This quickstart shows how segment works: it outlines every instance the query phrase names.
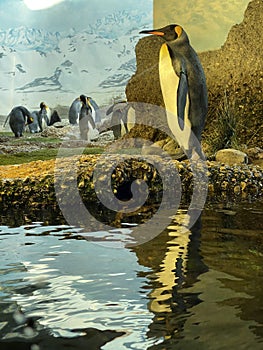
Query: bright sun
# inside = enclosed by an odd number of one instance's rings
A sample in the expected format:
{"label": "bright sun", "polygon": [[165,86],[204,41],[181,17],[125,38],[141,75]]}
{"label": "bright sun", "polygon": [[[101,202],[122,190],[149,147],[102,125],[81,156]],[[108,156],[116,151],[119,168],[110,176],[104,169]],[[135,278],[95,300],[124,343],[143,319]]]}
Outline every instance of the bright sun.
{"label": "bright sun", "polygon": [[55,5],[64,1],[65,0],[24,0],[25,5],[31,10],[39,10],[51,7]]}

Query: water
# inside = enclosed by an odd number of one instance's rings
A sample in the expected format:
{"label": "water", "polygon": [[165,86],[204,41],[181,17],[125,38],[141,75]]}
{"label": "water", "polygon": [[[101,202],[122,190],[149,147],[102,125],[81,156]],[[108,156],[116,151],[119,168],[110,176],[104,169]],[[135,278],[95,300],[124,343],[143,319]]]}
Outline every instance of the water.
{"label": "water", "polygon": [[207,206],[200,219],[190,231],[181,230],[180,224],[187,212],[181,209],[166,230],[149,242],[133,248],[127,248],[123,245],[113,245],[106,242],[96,243],[91,240],[95,237],[115,236],[116,240],[125,242],[133,227],[107,232],[84,233],[80,229],[57,223],[32,222],[18,226],[4,224],[11,221],[3,219],[0,229],[0,321],[1,349],[23,350],[64,349],[149,349],[153,350],[174,349],[263,349],[263,295],[262,291],[263,269],[263,228],[262,220],[263,204],[257,203],[227,206]]}

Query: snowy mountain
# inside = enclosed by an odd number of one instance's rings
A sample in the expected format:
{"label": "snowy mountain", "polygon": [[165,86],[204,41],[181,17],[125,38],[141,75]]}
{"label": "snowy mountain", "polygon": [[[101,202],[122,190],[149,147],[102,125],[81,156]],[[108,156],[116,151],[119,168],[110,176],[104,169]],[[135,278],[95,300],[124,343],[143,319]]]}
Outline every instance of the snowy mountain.
{"label": "snowy mountain", "polygon": [[77,32],[73,29],[66,33],[50,32],[40,29],[23,27],[0,31],[0,62],[1,78],[0,82],[1,114],[8,113],[12,106],[22,104],[34,109],[43,100],[52,107],[58,104],[63,105],[70,105],[73,99],[83,93],[91,96],[100,104],[108,104],[116,96],[124,95],[125,87],[128,80],[135,71],[136,67],[134,48],[140,37],[139,32],[145,26],[151,26],[151,17],[147,14],[143,14],[131,16],[128,12],[122,11],[105,17],[88,26],[85,30]]}
{"label": "snowy mountain", "polygon": [[7,47],[11,49],[20,51],[31,50],[35,50],[41,52],[48,52],[53,50],[58,47],[61,36],[58,32],[54,33],[48,32],[44,30],[32,28],[22,27],[12,28],[5,31],[0,29],[0,45]]}

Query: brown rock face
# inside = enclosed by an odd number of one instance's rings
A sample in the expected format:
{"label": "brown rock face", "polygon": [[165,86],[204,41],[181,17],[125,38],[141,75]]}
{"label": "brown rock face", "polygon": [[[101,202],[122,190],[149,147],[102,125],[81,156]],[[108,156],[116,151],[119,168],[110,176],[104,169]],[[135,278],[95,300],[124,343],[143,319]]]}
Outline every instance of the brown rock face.
{"label": "brown rock face", "polygon": [[201,53],[200,58],[204,68],[207,80],[207,84],[209,89],[209,111],[207,121],[207,126],[203,137],[213,135],[213,127],[218,125],[218,119],[223,116],[216,107],[222,105],[223,95],[227,96],[229,111],[235,120],[235,138],[239,140],[240,144],[245,144],[250,147],[254,145],[262,147],[263,139],[262,116],[263,118],[263,101],[262,97],[263,83],[263,45],[262,34],[263,12],[263,2],[260,0],[255,0],[250,2],[245,12],[243,22],[232,27],[225,43],[220,50]]}
{"label": "brown rock face", "polygon": [[136,73],[130,80],[126,88],[126,93],[128,101],[143,102],[162,106],[163,102],[161,90],[159,82],[158,62],[159,58],[159,51],[162,44],[163,40],[158,37],[154,36],[144,37],[145,38],[140,39],[136,46],[135,52],[136,52],[137,69]]}
{"label": "brown rock face", "polygon": [[[214,151],[221,148],[240,146],[245,143],[248,147],[256,146],[263,147],[263,129],[262,125],[263,113],[262,91],[263,87],[263,43],[262,39],[263,5],[262,0],[252,0],[245,11],[243,22],[232,27],[225,43],[220,50],[204,52],[199,54],[206,76],[209,95],[209,108],[206,125],[203,135],[203,139],[206,150]],[[137,71],[127,84],[126,93],[128,101],[143,102],[159,106],[164,106],[159,82],[158,63],[160,46],[163,42],[161,38],[153,36],[140,39],[136,47]],[[138,135],[147,137],[145,127],[143,131],[137,126],[132,130],[133,136]],[[159,113],[160,123],[166,123],[165,113]],[[157,133],[152,141],[166,137]]]}

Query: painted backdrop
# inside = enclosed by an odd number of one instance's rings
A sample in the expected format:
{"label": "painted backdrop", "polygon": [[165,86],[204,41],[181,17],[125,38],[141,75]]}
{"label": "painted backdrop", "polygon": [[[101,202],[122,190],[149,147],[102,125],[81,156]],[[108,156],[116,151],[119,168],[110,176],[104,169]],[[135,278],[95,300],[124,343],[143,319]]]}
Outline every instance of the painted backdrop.
{"label": "painted backdrop", "polygon": [[[125,87],[128,80],[135,71],[136,65],[134,48],[140,37],[139,31],[145,28],[163,26],[169,23],[175,23],[183,25],[189,35],[192,44],[197,51],[214,49],[222,45],[231,26],[242,21],[244,11],[249,1],[243,0],[228,1],[224,0],[188,0],[182,1],[168,0],[87,0],[0,0],[0,116],[8,113],[14,105],[23,105],[33,110],[39,106],[40,101],[45,101],[50,106],[54,108],[58,105],[69,106],[74,98],[82,93],[92,96],[100,105],[111,103],[115,97],[125,97]],[[42,9],[37,9],[41,5]],[[49,5],[46,9],[44,5]]]}
{"label": "painted backdrop", "polygon": [[[139,39],[139,32],[142,27],[151,27],[153,15],[152,6],[152,0],[123,1],[109,0],[100,1],[94,0],[65,0],[53,6],[39,10],[32,10],[25,5],[31,1],[11,0],[0,0],[0,68],[1,72],[0,87],[0,114],[8,113],[14,105],[24,105],[31,109],[37,108],[41,101],[45,101],[51,107],[58,105],[70,105],[73,99],[83,93],[93,97],[100,104],[110,104],[113,98],[120,96],[124,97],[126,83],[135,70],[136,65],[134,48]],[[35,0],[31,4],[50,2],[43,0],[39,1]]]}

